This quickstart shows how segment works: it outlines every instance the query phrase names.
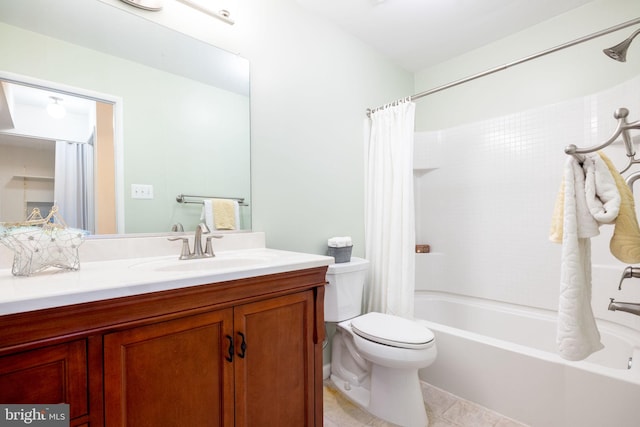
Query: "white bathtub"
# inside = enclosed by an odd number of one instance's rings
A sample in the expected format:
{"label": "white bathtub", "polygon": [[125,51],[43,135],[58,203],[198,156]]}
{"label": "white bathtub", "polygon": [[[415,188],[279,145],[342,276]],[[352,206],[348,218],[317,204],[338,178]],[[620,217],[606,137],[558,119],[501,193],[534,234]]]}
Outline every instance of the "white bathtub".
{"label": "white bathtub", "polygon": [[[448,294],[428,292],[416,292],[415,316],[423,321],[435,334],[439,356],[432,365],[420,371],[420,378],[433,385],[534,427],[640,427],[640,333],[627,327],[605,322],[598,323],[605,348],[581,362],[569,362],[559,357],[555,351],[556,314],[551,311]],[[629,370],[628,365],[631,356],[636,360]]]}

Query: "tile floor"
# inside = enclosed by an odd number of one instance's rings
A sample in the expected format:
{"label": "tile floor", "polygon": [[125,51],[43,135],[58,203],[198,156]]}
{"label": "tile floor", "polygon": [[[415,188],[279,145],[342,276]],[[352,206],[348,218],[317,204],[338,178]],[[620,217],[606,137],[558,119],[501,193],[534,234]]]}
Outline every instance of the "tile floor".
{"label": "tile floor", "polygon": [[[526,427],[526,425],[515,421],[471,402],[459,398],[451,394],[426,383],[422,383],[423,395],[426,401],[425,405],[430,422],[429,427]],[[387,427],[395,427],[395,425],[372,416],[342,395],[333,385],[329,379],[324,381],[324,427],[355,427],[364,426]]]}

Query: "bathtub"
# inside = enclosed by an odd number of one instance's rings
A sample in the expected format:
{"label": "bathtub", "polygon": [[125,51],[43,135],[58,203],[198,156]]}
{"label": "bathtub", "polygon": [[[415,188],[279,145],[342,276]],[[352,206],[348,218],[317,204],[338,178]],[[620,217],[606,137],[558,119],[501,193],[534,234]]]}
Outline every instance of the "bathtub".
{"label": "bathtub", "polygon": [[[533,427],[640,427],[640,333],[630,328],[607,322],[598,322],[604,349],[579,362],[569,362],[559,357],[555,351],[556,313],[551,311],[443,293],[419,291],[415,298],[415,316],[434,332],[439,356],[432,365],[420,371],[421,380]],[[630,358],[635,359],[636,363],[630,366]]]}

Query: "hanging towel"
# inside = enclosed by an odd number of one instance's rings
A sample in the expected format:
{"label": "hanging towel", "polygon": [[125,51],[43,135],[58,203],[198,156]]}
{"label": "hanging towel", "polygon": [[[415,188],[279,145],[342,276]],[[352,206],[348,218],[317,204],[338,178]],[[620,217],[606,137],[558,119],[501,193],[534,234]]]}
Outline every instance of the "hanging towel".
{"label": "hanging towel", "polygon": [[203,202],[203,214],[201,218],[204,220],[208,227],[212,230],[235,230],[239,228],[240,221],[239,218],[239,204],[236,200],[226,199],[205,199]]}
{"label": "hanging towel", "polygon": [[610,251],[616,258],[623,262],[631,264],[640,263],[640,229],[636,215],[633,193],[608,157],[602,153],[599,153],[602,159],[605,163],[612,174],[621,197],[621,201],[620,212],[615,222],[614,234],[610,242]]}
{"label": "hanging towel", "polygon": [[[559,355],[568,360],[582,360],[594,352],[603,348],[591,306],[591,246],[590,238],[599,235],[597,216],[604,223],[616,220],[614,214],[620,205],[620,197],[612,175],[600,157],[596,155],[588,155],[582,167],[574,157],[567,157],[561,190],[563,194],[562,201],[562,249],[560,293],[558,310],[557,343]],[[552,239],[558,236],[558,227],[552,227]],[[560,208],[554,209],[554,221],[555,214]]]}
{"label": "hanging towel", "polygon": [[597,155],[587,156],[584,161],[583,166],[585,174],[585,196],[588,208],[594,219],[600,224],[611,224],[615,222],[619,214],[621,202],[621,196],[613,176],[605,162],[602,159],[602,154]]}
{"label": "hanging towel", "polygon": [[551,242],[558,243],[562,243],[563,237],[564,206],[564,197],[565,191],[564,178],[563,176],[556,198],[552,217],[550,233],[549,238]]}
{"label": "hanging towel", "polygon": [[[584,175],[584,179],[579,178],[580,182],[584,181],[584,200],[581,196],[576,203],[579,203],[580,225],[594,230],[580,233],[592,237],[599,234],[597,229],[600,224],[610,224],[616,221],[621,208],[621,195],[613,175],[605,162],[597,156],[591,155],[585,157],[582,167]],[[565,177],[563,177],[555,203],[551,224],[549,239],[556,243],[563,243],[563,231],[565,195]],[[600,156],[605,156],[599,152]]]}
{"label": "hanging towel", "polygon": [[232,230],[236,229],[236,223],[235,219],[237,202],[227,199],[213,199],[213,205],[214,227],[219,230]]}

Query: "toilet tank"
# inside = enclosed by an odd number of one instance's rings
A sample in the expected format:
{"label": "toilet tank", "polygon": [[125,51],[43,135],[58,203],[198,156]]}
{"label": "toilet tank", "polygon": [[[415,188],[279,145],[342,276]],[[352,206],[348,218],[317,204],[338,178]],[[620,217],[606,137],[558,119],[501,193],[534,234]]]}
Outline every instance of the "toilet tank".
{"label": "toilet tank", "polygon": [[355,257],[351,257],[351,262],[333,264],[328,266],[326,277],[328,283],[325,287],[324,312],[325,321],[330,322],[339,322],[353,318],[361,314],[362,308],[362,301],[364,286],[369,266],[369,261],[365,259]]}

